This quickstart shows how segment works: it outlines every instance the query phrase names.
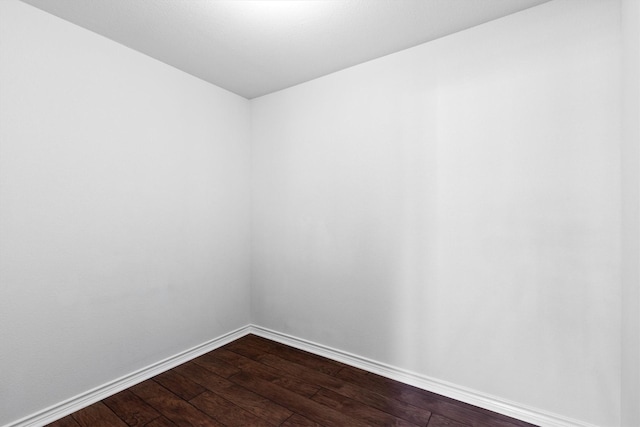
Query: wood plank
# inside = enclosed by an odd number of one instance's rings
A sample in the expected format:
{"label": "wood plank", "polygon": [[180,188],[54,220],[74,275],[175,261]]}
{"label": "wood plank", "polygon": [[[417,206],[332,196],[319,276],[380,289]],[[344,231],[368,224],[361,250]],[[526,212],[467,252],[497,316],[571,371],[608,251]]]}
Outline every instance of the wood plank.
{"label": "wood plank", "polygon": [[161,417],[155,419],[149,423],[144,426],[146,427],[177,427],[176,424],[162,416],[159,416]]}
{"label": "wood plank", "polygon": [[281,427],[323,427],[322,425],[308,419],[298,414],[294,414],[283,423],[282,422]]}
{"label": "wood plank", "polygon": [[189,400],[202,393],[207,390],[205,388],[178,373],[172,369],[156,376],[153,379],[172,392],[184,400]]}
{"label": "wood plank", "polygon": [[160,417],[159,413],[144,401],[127,389],[103,400],[103,403],[107,406],[120,418],[130,426],[143,426],[156,418]]}
{"label": "wood plank", "polygon": [[379,426],[384,427],[388,426],[401,427],[416,427],[417,425],[372,407],[329,390],[321,389],[318,393],[312,397],[312,400],[361,420],[372,426]]}
{"label": "wood plank", "polygon": [[281,371],[268,366],[231,351],[219,349],[211,353],[215,356],[239,368],[244,371],[263,379],[271,382],[296,393],[306,397],[310,397],[318,391],[320,387],[301,381],[297,378],[286,375]]}
{"label": "wood plank", "polygon": [[191,379],[211,391],[262,419],[273,424],[278,425],[291,416],[293,412],[286,408],[273,402],[266,398],[217,375],[197,364],[193,363],[188,363],[175,368],[179,373]]}
{"label": "wood plank", "polygon": [[80,427],[80,425],[73,419],[72,415],[68,415],[68,416],[62,418],[47,425],[46,427]]}
{"label": "wood plank", "polygon": [[254,359],[261,356],[266,352],[261,349],[253,346],[246,340],[241,341],[235,341],[224,346],[219,349],[224,350],[231,351],[251,359]]}
{"label": "wood plank", "polygon": [[82,427],[127,427],[127,424],[122,420],[102,402],[97,402],[72,414],[75,421]]}
{"label": "wood plank", "polygon": [[271,354],[267,354],[259,358],[261,362],[273,367],[281,370],[302,380],[333,391],[342,395],[348,397],[392,415],[418,425],[426,425],[431,414],[429,410],[411,405],[405,402],[394,399],[374,392],[363,387],[346,382],[338,378],[319,372],[280,358]]}
{"label": "wood plank", "polygon": [[353,418],[321,404],[266,381],[243,372],[230,378],[230,380],[242,387],[249,389],[311,420],[328,427],[334,427],[349,426],[353,427],[360,426],[368,426],[365,422]]}
{"label": "wood plank", "polygon": [[153,407],[165,417],[177,425],[186,427],[197,426],[224,426],[202,412],[186,401],[180,398],[153,380],[148,380],[131,388],[131,391]]}
{"label": "wood plank", "polygon": [[216,357],[215,356],[213,351],[204,355],[194,359],[191,361],[210,370],[223,378],[227,378],[240,372],[240,369]]}
{"label": "wood plank", "polygon": [[532,426],[530,424],[523,422],[470,405],[406,384],[352,367],[345,367],[338,373],[336,377],[386,396],[390,396],[408,403],[414,406],[433,411],[453,420],[475,427],[503,427]]}
{"label": "wood plank", "polygon": [[437,414],[433,414],[427,426],[428,427],[468,427],[469,425],[458,422]]}
{"label": "wood plank", "polygon": [[231,427],[242,427],[246,426],[259,427],[272,427],[276,424],[272,424],[256,416],[227,400],[212,392],[206,391],[190,401],[193,405],[225,425]]}

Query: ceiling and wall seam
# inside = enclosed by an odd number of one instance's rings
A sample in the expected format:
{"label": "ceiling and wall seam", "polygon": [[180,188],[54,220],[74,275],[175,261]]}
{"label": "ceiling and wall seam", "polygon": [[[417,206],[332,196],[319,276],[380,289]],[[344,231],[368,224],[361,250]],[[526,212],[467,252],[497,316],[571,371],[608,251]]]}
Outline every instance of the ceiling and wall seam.
{"label": "ceiling and wall seam", "polygon": [[241,96],[250,99],[271,93],[476,26],[544,3],[550,0],[485,0],[481,2],[461,0],[405,0],[400,3],[392,0],[310,1],[196,1],[152,0],[131,2],[127,0],[20,0],[29,4]]}

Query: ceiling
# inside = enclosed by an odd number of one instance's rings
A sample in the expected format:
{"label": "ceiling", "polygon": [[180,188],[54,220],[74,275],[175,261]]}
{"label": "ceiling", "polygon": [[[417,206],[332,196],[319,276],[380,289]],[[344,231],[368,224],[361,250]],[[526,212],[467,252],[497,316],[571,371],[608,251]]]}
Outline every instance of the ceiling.
{"label": "ceiling", "polygon": [[25,2],[244,97],[250,99],[295,85],[339,70],[456,32],[544,3],[549,0],[287,0],[280,1],[250,0],[22,0]]}

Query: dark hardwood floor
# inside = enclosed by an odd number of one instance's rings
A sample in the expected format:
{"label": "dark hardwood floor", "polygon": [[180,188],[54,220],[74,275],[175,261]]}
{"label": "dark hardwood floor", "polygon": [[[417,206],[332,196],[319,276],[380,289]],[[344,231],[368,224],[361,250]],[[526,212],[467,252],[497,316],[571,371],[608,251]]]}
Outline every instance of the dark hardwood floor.
{"label": "dark hardwood floor", "polygon": [[472,406],[327,359],[295,349],[254,335],[249,335],[83,409],[51,424],[52,427],[146,426],[151,427],[176,426],[354,426],[502,427],[531,426],[527,423]]}

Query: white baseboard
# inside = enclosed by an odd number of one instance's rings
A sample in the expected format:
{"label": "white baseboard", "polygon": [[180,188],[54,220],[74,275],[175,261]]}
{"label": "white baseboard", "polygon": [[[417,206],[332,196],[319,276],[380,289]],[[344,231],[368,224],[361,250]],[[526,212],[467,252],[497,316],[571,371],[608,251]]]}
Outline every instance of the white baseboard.
{"label": "white baseboard", "polygon": [[336,349],[255,325],[248,325],[153,364],[23,418],[8,424],[3,427],[41,427],[114,394],[224,345],[250,333],[337,361],[438,394],[505,415],[544,427],[597,427],[597,426],[533,408],[450,383],[432,378]]}
{"label": "white baseboard", "polygon": [[255,325],[249,328],[250,333],[293,347],[343,363],[444,396],[511,417],[543,427],[598,427],[592,424],[587,423],[544,411],[450,383],[415,373],[359,356]]}
{"label": "white baseboard", "polygon": [[184,351],[100,386],[42,410],[38,412],[8,424],[4,427],[40,427],[50,423],[123,390],[186,362],[190,360],[224,345],[250,333],[251,327],[245,326]]}

